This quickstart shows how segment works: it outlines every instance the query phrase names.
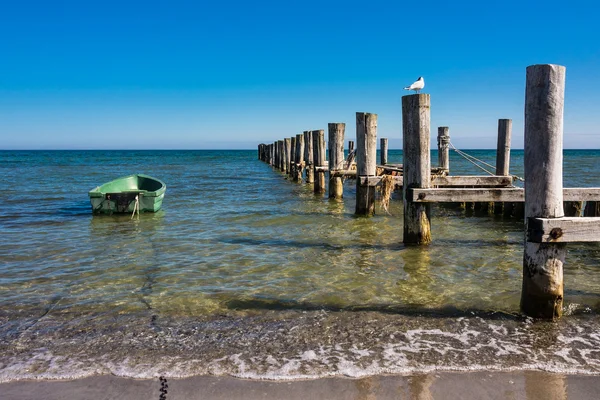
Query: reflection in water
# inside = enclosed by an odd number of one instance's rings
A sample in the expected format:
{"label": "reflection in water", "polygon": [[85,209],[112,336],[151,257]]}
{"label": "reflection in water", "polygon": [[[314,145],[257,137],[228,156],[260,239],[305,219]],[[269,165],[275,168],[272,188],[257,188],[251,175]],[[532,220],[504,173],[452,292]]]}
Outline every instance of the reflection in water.
{"label": "reflection in water", "polygon": [[354,381],[358,392],[357,395],[356,400],[376,400],[377,398],[376,391],[379,385],[379,379],[368,377],[370,378],[365,378]]}
{"label": "reflection in water", "polygon": [[435,380],[435,376],[431,374],[424,374],[420,375],[414,375],[409,378],[410,398],[412,400],[434,400],[431,392],[431,386]]}
{"label": "reflection in water", "polygon": [[422,307],[427,305],[433,307],[437,305],[432,301],[437,297],[433,292],[431,286],[432,278],[430,272],[430,268],[431,262],[429,250],[425,247],[411,247],[411,252],[404,252],[402,259],[404,263],[402,268],[405,274],[403,278],[397,280],[396,284],[400,296],[403,301],[412,305]]}
{"label": "reflection in water", "polygon": [[560,374],[543,373],[532,371],[527,371],[524,373],[525,377],[525,394],[527,400],[567,400],[567,387],[564,375]]}

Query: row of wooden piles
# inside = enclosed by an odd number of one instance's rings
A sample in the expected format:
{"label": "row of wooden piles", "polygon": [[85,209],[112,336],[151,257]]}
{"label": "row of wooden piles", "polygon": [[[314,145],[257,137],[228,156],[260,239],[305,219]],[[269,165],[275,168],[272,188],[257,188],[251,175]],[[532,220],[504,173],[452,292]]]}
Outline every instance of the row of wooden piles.
{"label": "row of wooden piles", "polygon": [[[516,214],[517,205],[524,204],[525,238],[521,308],[526,315],[544,318],[559,318],[562,313],[563,285],[563,266],[566,256],[566,242],[600,242],[600,188],[562,188],[562,156],[565,67],[546,64],[527,67],[526,84],[524,140],[524,188],[514,187],[512,183],[513,177],[508,173],[511,120],[500,120],[498,143],[496,176],[448,176],[448,127],[438,129],[439,168],[432,169],[430,159],[430,96],[426,94],[407,95],[402,98],[403,139],[403,165],[390,168],[383,159],[379,168],[376,164],[376,142],[377,114],[360,112],[356,114],[356,172],[351,171],[351,160],[344,161],[343,146],[345,123],[329,123],[329,163],[326,162],[324,130],[310,131],[269,144],[259,144],[259,158],[290,175],[294,181],[301,182],[304,170],[306,183],[314,183],[315,193],[325,193],[325,172],[329,172],[329,197],[341,198],[343,194],[342,178],[352,174],[356,175],[356,215],[370,215],[374,213],[375,188],[382,180],[382,173],[389,175],[395,170],[394,182],[402,186],[404,223],[403,242],[407,245],[425,245],[431,242],[430,207],[432,203],[463,203],[468,207],[487,207],[488,211]],[[387,156],[387,142],[382,144],[382,158]]]}

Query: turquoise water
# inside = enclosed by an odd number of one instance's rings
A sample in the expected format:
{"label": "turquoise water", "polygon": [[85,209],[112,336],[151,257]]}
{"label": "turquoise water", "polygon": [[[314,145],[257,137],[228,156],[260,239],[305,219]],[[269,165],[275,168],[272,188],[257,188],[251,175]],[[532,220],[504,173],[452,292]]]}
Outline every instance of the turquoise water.
{"label": "turquoise water", "polygon": [[[432,212],[432,244],[423,248],[402,246],[402,206],[399,192],[394,195],[388,215],[378,206],[375,218],[354,217],[354,181],[345,181],[344,202],[331,201],[325,196],[315,196],[310,185],[294,183],[258,159],[253,151],[1,151],[0,164],[0,381],[32,378],[66,378],[101,373],[140,377],[224,374],[254,378],[290,379],[337,375],[360,376],[373,374],[465,369],[539,369],[600,374],[600,270],[599,244],[570,244],[565,269],[565,318],[556,324],[532,321],[519,315],[523,222],[500,216],[466,214],[464,210],[434,206]],[[87,191],[116,177],[133,173],[146,173],[167,183],[167,191],[161,212],[136,216],[92,216]],[[564,187],[599,187],[600,151],[566,151],[564,157]],[[478,175],[482,172],[452,152],[450,166],[452,175]],[[511,152],[511,173],[523,176],[523,151]],[[495,151],[479,150],[469,153],[494,165]],[[401,151],[389,151],[389,162],[401,163]]]}

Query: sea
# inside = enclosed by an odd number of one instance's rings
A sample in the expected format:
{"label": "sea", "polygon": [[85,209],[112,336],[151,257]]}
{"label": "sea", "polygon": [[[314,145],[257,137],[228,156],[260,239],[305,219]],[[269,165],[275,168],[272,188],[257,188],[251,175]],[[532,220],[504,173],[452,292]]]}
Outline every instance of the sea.
{"label": "sea", "polygon": [[[343,202],[313,193],[312,185],[290,181],[285,175],[258,159],[256,150],[222,151],[133,151],[0,151],[0,383],[28,379],[69,379],[101,374],[140,378],[222,375],[251,379],[294,380],[336,376],[347,377],[451,371],[541,370],[569,374],[600,374],[600,243],[569,244],[564,273],[564,317],[555,323],[522,316],[519,309],[524,241],[523,220],[499,215],[482,215],[457,207],[432,205],[430,246],[406,246],[402,244],[403,222],[401,193],[394,193],[387,213],[378,202],[375,217],[355,217],[355,180],[345,180]],[[93,215],[87,192],[102,183],[133,173],[143,173],[162,179],[168,187],[161,211],[138,215]],[[600,187],[600,150],[564,150],[564,187]],[[481,175],[486,174],[455,152],[450,152],[451,175]],[[511,151],[511,173],[523,177],[523,150]],[[495,150],[467,150],[471,156],[495,165]],[[389,163],[402,163],[402,151],[389,150]]]}

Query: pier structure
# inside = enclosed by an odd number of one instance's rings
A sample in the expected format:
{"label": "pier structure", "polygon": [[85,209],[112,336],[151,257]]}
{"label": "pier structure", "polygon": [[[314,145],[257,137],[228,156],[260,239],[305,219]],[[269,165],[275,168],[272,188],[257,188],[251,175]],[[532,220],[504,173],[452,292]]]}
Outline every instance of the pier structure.
{"label": "pier structure", "polygon": [[[329,124],[330,161],[328,168],[324,156],[324,142],[320,141],[322,130],[304,132],[304,160],[296,164],[305,166],[305,182],[315,185],[315,193],[325,193],[324,180],[314,181],[314,175],[329,172],[330,198],[340,199],[344,191],[336,178],[356,177],[356,215],[371,216],[375,211],[375,187],[390,178],[397,187],[402,187],[404,218],[403,242],[407,245],[426,245],[432,241],[429,206],[433,203],[458,203],[469,209],[508,216],[524,217],[525,225],[521,309],[526,315],[547,319],[561,318],[564,288],[563,269],[567,254],[566,242],[600,242],[600,188],[562,188],[562,153],[565,67],[549,64],[528,66],[526,74],[524,188],[513,186],[513,179],[520,179],[510,174],[510,145],[512,129],[512,119],[499,119],[495,175],[483,176],[451,176],[448,153],[451,145],[448,127],[438,127],[438,167],[432,167],[430,157],[430,96],[426,94],[411,94],[402,97],[403,165],[389,165],[387,159],[387,140],[381,139],[380,165],[375,164],[376,148],[377,114],[356,112],[356,171],[351,168],[354,143],[349,141],[349,159],[343,162],[343,123]],[[284,149],[281,140],[269,145],[260,144],[258,148],[259,159],[285,172],[283,163],[277,160]],[[459,154],[464,153],[452,146]]]}

